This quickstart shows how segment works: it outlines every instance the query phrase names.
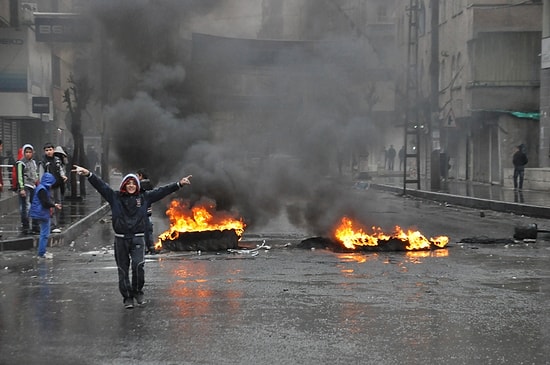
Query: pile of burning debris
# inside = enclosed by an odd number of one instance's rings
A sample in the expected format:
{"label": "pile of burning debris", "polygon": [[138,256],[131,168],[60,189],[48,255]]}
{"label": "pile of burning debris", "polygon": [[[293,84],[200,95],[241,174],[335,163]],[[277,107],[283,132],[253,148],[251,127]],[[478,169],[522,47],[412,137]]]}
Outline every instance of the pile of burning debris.
{"label": "pile of burning debris", "polygon": [[172,251],[220,251],[228,249],[236,249],[246,226],[242,219],[236,218],[236,214],[220,211],[216,211],[216,204],[208,200],[203,200],[191,206],[190,202],[179,200],[172,200],[170,206],[166,212],[170,222],[170,228],[159,236],[159,241],[154,245],[158,251],[162,248]]}
{"label": "pile of burning debris", "polygon": [[426,251],[444,248],[448,243],[450,239],[446,236],[440,236],[428,239],[419,231],[409,229],[405,231],[396,225],[392,234],[385,234],[380,227],[372,227],[371,233],[367,233],[365,229],[347,217],[343,217],[339,226],[335,229],[333,238],[321,237],[314,237],[303,240],[298,247],[305,248],[324,248],[340,252],[375,251]]}
{"label": "pile of burning debris", "polygon": [[[170,220],[170,228],[159,236],[159,241],[156,245],[157,249],[163,248],[172,251],[218,251],[239,249],[239,242],[244,232],[246,225],[235,213],[216,211],[215,203],[208,201],[204,201],[191,207],[187,201],[173,200],[166,213]],[[303,240],[296,246],[300,248],[325,248],[336,252],[385,251],[426,251],[444,248],[449,243],[449,238],[445,236],[440,236],[428,239],[417,230],[403,230],[396,225],[392,234],[385,234],[380,227],[372,227],[371,233],[367,233],[365,229],[347,217],[343,217],[330,238],[326,237],[314,237]]]}

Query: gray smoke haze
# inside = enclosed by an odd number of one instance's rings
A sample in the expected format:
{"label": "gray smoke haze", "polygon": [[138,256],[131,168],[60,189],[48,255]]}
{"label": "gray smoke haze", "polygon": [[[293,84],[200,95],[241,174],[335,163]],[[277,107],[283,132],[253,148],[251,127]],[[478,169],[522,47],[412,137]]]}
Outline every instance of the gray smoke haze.
{"label": "gray smoke haze", "polygon": [[[218,1],[153,1],[93,1],[91,13],[103,29],[105,84],[101,87],[111,95],[105,113],[111,138],[111,161],[124,172],[132,172],[139,168],[147,168],[154,183],[165,183],[193,173],[192,186],[183,193],[194,201],[207,197],[216,201],[218,209],[236,211],[250,227],[262,227],[281,214],[285,214],[293,224],[315,234],[327,234],[343,214],[362,219],[369,215],[363,204],[339,177],[343,165],[349,166],[352,153],[366,153],[367,147],[376,141],[376,131],[364,110],[366,104],[371,106],[377,101],[368,99],[372,92],[368,82],[357,82],[370,59],[368,47],[353,38],[340,38],[318,43],[312,52],[292,47],[276,55],[272,63],[281,65],[283,77],[269,80],[262,91],[269,90],[279,97],[276,105],[263,105],[255,120],[218,123],[207,108],[199,108],[190,101],[196,76],[189,68],[191,48],[180,39],[180,25],[196,16],[204,16],[220,6]],[[215,73],[223,75],[225,69],[221,68]]]}

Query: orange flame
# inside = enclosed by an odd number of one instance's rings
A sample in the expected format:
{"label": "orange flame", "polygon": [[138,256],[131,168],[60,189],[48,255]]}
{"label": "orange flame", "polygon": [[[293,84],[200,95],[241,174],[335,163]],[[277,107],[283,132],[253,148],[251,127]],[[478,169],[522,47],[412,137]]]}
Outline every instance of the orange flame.
{"label": "orange flame", "polygon": [[393,238],[407,243],[405,250],[428,250],[434,247],[443,248],[448,244],[449,240],[448,236],[439,236],[428,239],[418,231],[414,231],[409,228],[406,232],[396,225],[392,234],[385,234],[380,227],[372,227],[372,234],[367,233],[349,218],[343,217],[340,224],[336,229],[334,235],[336,239],[349,249],[356,249],[361,246],[378,246],[383,241],[387,241]]}
{"label": "orange flame", "polygon": [[171,201],[169,208],[165,211],[170,221],[170,228],[158,236],[159,238],[154,247],[158,250],[162,247],[161,241],[169,239],[174,240],[178,238],[180,233],[200,231],[229,230],[234,230],[239,238],[243,235],[246,225],[241,218],[235,218],[234,214],[224,211],[216,211],[216,206],[215,202],[208,200],[202,200],[191,207],[189,202],[175,199]]}

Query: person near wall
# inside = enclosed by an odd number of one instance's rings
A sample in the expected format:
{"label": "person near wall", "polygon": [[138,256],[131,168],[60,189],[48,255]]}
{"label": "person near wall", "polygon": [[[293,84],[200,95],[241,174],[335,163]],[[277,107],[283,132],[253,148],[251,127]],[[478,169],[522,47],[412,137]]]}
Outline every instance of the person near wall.
{"label": "person near wall", "polygon": [[398,153],[399,161],[399,168],[400,172],[402,170],[404,166],[405,154],[405,146],[402,146],[399,151]]}
{"label": "person near wall", "polygon": [[512,160],[514,168],[513,178],[514,184],[514,189],[521,191],[523,189],[524,173],[525,166],[528,162],[528,159],[524,151],[524,144],[516,146],[516,151],[513,156]]}
{"label": "person near wall", "polygon": [[394,163],[396,155],[396,152],[392,144],[388,150],[387,157],[388,155],[388,170],[393,171],[394,169]]}
{"label": "person near wall", "polygon": [[[3,167],[0,167],[0,193],[3,192],[3,175],[2,173]],[[3,142],[4,141],[0,140],[0,164],[2,164],[4,159],[1,155],[3,151]]]}
{"label": "person near wall", "polygon": [[56,179],[54,175],[46,171],[42,176],[41,180],[34,193],[30,208],[30,216],[33,220],[38,222],[40,226],[40,234],[38,248],[38,259],[50,259],[54,256],[46,250],[50,234],[50,225],[53,213],[51,209],[62,209],[62,204],[54,202],[51,190],[56,181]]}
{"label": "person near wall", "polygon": [[[44,146],[44,155],[41,164],[43,173],[50,173],[55,177],[55,181],[51,187],[51,192],[55,203],[62,204],[61,188],[67,180],[65,169],[62,159],[58,156],[55,155],[55,148],[53,144],[48,142]],[[52,233],[60,233],[61,231],[59,226],[60,220],[58,213],[54,212],[51,223],[52,228]]]}
{"label": "person near wall", "polygon": [[22,146],[23,157],[16,162],[17,190],[19,193],[19,204],[23,234],[27,234],[31,233],[39,234],[40,230],[37,222],[32,221],[32,233],[30,223],[29,212],[30,205],[38,182],[38,168],[36,162],[33,158],[34,152],[34,147],[30,144],[26,144]]}

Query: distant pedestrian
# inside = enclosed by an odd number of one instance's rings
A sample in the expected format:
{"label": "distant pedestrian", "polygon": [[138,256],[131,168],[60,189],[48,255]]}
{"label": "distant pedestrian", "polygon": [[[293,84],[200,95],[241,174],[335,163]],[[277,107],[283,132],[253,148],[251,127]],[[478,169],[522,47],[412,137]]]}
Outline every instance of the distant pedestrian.
{"label": "distant pedestrian", "polygon": [[393,171],[394,169],[394,161],[396,156],[396,152],[393,146],[394,145],[390,145],[390,149],[389,147],[387,154],[388,158],[388,170]]}
{"label": "distant pedestrian", "polygon": [[62,168],[65,173],[66,178],[63,183],[60,187],[61,198],[61,202],[63,205],[63,202],[67,185],[68,180],[68,176],[66,172],[66,167],[68,164],[68,157],[64,150],[61,146],[56,146],[54,150],[54,156],[58,157],[60,159]]}
{"label": "distant pedestrian", "polygon": [[512,160],[514,167],[513,179],[514,183],[514,189],[523,190],[524,172],[525,166],[528,162],[528,159],[526,155],[523,150],[524,146],[523,144],[516,147],[516,151],[513,156]]}
{"label": "distant pedestrian", "polygon": [[34,193],[29,214],[31,218],[39,223],[40,227],[40,234],[38,248],[38,258],[46,258],[51,259],[53,255],[47,252],[47,246],[50,234],[50,228],[51,218],[53,214],[52,209],[62,209],[62,204],[54,202],[51,190],[56,181],[55,175],[47,172],[44,173],[40,182]]}
{"label": "distant pedestrian", "polygon": [[94,173],[99,174],[99,168],[100,170],[99,161],[99,157],[94,145],[88,145],[86,151],[86,155],[88,163]]}
{"label": "distant pedestrian", "polygon": [[[152,207],[148,205],[147,209],[148,223],[147,229],[145,233],[146,253],[153,255],[157,253],[154,246],[153,231],[152,211]],[[140,190],[143,192],[153,190],[153,185],[150,180],[147,171],[144,169],[139,169],[135,172],[140,181]]]}
{"label": "distant pedestrian", "polygon": [[[110,205],[112,225],[115,237],[114,247],[115,257],[118,269],[119,291],[123,297],[124,308],[130,309],[134,307],[134,298],[138,305],[145,304],[143,289],[145,280],[144,269],[145,242],[144,237],[148,224],[147,207],[153,203],[176,191],[184,185],[190,184],[191,175],[181,178],[178,182],[169,184],[150,191],[141,192],[139,178],[134,174],[124,175],[118,190],[114,190],[97,176],[84,167],[74,165],[73,172],[87,177],[90,183]],[[131,282],[129,274],[130,266],[132,270]]]}
{"label": "distant pedestrian", "polygon": [[[3,167],[0,167],[0,194],[3,190],[3,176],[2,171]],[[4,141],[0,140],[0,164],[3,164],[3,160],[4,160],[3,156],[1,156],[1,155],[3,151],[3,142]]]}
{"label": "distant pedestrian", "polygon": [[31,144],[26,144],[22,146],[23,157],[16,162],[17,190],[19,193],[19,204],[23,234],[35,233],[39,233],[39,229],[38,224],[32,221],[32,232],[31,229],[29,214],[29,210],[30,206],[38,180],[38,169],[35,160],[33,159],[34,149]]}
{"label": "distant pedestrian", "polygon": [[400,162],[399,166],[399,170],[401,171],[404,165],[405,153],[405,148],[406,147],[402,146],[398,153],[398,157]]}

